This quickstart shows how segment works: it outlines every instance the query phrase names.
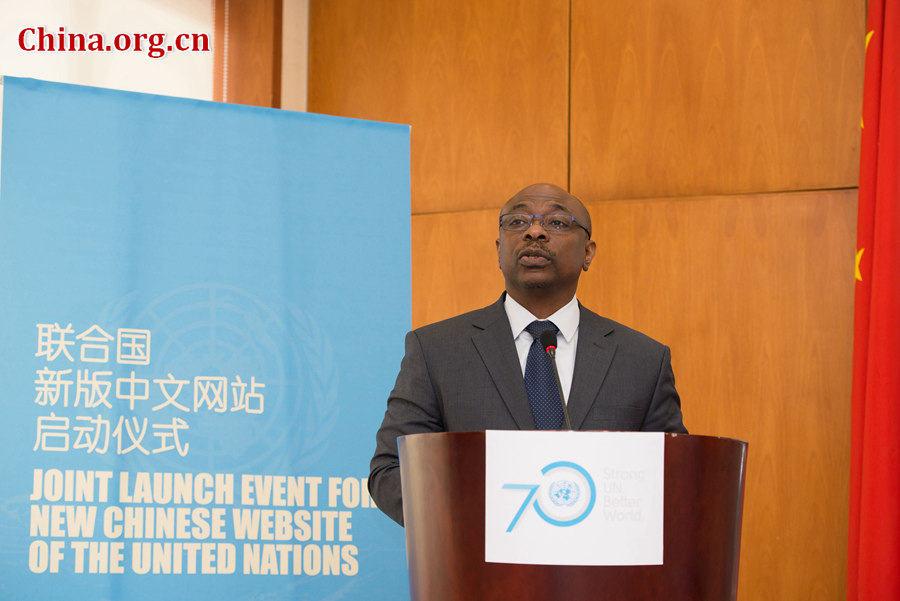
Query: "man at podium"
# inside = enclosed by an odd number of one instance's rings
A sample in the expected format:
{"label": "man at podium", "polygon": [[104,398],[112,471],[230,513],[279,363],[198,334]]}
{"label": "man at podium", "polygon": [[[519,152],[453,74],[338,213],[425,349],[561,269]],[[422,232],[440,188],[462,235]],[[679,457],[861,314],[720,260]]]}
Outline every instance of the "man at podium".
{"label": "man at podium", "polygon": [[[493,305],[408,332],[405,343],[405,355],[378,434],[368,482],[370,492],[378,507],[402,526],[403,521],[397,437],[409,434],[454,431],[560,429],[567,423],[576,430],[656,431],[686,433],[667,347],[636,331],[590,311],[579,303],[575,295],[581,271],[588,271],[596,250],[590,216],[583,204],[565,190],[550,184],[533,184],[518,192],[501,208],[496,248],[506,290]],[[555,347],[555,364],[549,355],[547,347]]]}

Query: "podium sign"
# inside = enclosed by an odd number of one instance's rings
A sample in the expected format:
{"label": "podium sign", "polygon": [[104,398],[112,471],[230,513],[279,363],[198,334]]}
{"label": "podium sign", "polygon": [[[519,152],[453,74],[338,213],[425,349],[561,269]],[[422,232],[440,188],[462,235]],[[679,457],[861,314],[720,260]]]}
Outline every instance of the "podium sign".
{"label": "podium sign", "polygon": [[660,433],[608,432],[524,432],[490,431],[486,433],[485,496],[485,562],[555,565],[661,565],[663,561],[664,434]]}

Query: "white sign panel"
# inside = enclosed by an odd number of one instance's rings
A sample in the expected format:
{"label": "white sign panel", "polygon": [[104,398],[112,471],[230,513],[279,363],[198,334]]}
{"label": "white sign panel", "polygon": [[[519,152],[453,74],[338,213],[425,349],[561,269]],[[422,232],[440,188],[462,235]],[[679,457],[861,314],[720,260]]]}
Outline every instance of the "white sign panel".
{"label": "white sign panel", "polygon": [[497,563],[561,565],[661,565],[663,561],[664,434],[632,432],[554,432],[487,431],[486,439],[485,560]]}

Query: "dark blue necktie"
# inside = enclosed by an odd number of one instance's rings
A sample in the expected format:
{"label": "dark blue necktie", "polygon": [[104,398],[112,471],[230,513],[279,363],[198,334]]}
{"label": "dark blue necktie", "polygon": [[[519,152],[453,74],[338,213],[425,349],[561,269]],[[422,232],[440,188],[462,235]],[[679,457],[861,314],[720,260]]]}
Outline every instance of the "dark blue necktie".
{"label": "dark blue necktie", "polygon": [[534,339],[527,357],[525,373],[525,384],[536,428],[540,430],[551,430],[560,428],[563,420],[563,411],[555,375],[550,357],[546,352],[540,341],[541,334],[547,330],[558,332],[556,325],[549,321],[534,321],[525,328]]}

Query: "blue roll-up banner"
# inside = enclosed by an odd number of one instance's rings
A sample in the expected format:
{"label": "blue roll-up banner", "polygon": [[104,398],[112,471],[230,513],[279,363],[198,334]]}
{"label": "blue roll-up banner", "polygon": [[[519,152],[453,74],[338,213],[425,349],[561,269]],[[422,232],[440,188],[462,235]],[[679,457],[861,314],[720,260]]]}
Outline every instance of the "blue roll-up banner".
{"label": "blue roll-up banner", "polygon": [[365,484],[376,431],[402,354],[402,336],[410,324],[410,247],[409,128],[404,126],[9,78],[3,78],[2,169],[0,173],[0,392],[4,416],[0,423],[0,598],[7,600],[397,600],[409,595],[402,530],[373,506]]}

